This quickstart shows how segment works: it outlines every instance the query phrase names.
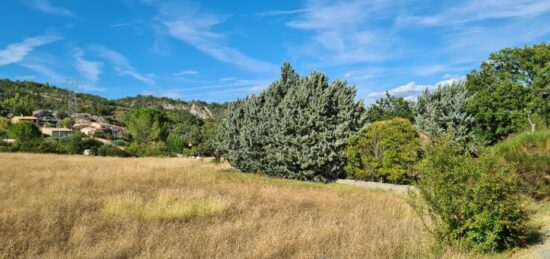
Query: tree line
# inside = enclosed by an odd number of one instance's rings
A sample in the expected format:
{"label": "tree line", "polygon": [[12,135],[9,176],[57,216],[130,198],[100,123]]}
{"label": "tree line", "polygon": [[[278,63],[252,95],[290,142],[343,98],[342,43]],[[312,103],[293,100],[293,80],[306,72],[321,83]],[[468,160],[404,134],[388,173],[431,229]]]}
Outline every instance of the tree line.
{"label": "tree line", "polygon": [[[356,100],[356,90],[344,81],[336,80],[331,83],[323,73],[313,72],[307,76],[299,76],[287,62],[281,67],[281,77],[260,94],[246,97],[229,105],[214,143],[216,156],[224,158],[236,168],[244,172],[259,172],[272,176],[302,180],[329,181],[344,177],[395,183],[413,183],[420,191],[411,195],[411,203],[421,218],[431,222],[430,230],[441,244],[453,245],[473,252],[491,252],[504,250],[525,244],[527,240],[529,214],[524,206],[523,195],[550,195],[546,184],[550,175],[550,166],[544,155],[549,145],[547,130],[550,111],[549,99],[550,83],[550,47],[546,42],[521,48],[507,48],[491,54],[478,69],[469,73],[465,79],[438,86],[421,94],[415,103],[388,94],[366,108],[362,100]],[[503,146],[530,146],[538,160],[528,160],[512,148],[492,147],[496,144]],[[504,139],[526,130],[537,131],[534,138],[518,137],[521,141]],[[527,167],[528,162],[535,163],[536,167]],[[522,174],[537,176],[526,177]]]}

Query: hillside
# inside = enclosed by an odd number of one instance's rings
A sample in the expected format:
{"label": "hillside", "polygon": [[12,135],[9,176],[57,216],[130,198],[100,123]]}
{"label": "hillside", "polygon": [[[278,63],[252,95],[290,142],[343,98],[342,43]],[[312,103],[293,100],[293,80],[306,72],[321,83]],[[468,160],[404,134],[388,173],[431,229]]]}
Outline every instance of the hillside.
{"label": "hillside", "polygon": [[28,114],[38,110],[52,110],[60,112],[85,113],[103,117],[109,119],[114,118],[117,113],[124,112],[131,109],[149,106],[160,106],[167,110],[185,110],[203,119],[210,118],[216,118],[222,112],[224,105],[215,103],[210,104],[203,101],[195,101],[187,102],[164,97],[145,96],[141,95],[117,99],[109,99],[96,95],[80,93],[73,93],[72,91],[54,86],[30,81],[14,81],[7,79],[1,79],[0,84],[0,116],[9,116],[16,114]]}

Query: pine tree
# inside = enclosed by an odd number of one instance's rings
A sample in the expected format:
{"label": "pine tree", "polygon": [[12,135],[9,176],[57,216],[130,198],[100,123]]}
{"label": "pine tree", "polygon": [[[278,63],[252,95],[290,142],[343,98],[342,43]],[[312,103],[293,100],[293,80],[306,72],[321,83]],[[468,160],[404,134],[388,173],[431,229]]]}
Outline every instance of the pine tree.
{"label": "pine tree", "polygon": [[451,134],[453,141],[464,149],[464,151],[472,152],[476,152],[477,141],[474,134],[475,120],[473,116],[466,110],[469,99],[470,99],[464,82],[453,82],[449,84],[440,85],[431,92],[427,90],[417,98],[417,102],[414,107],[415,113],[415,127],[433,138],[445,134]]}
{"label": "pine tree", "polygon": [[230,106],[218,133],[216,147],[232,165],[243,171],[262,171],[269,175],[287,178],[321,181],[332,180],[343,174],[343,167],[345,162],[344,151],[347,138],[358,130],[364,123],[364,108],[361,102],[355,102],[355,89],[342,81],[335,81],[330,85],[326,76],[318,72],[314,72],[308,77],[301,78],[287,62],[281,68],[281,78],[273,83],[258,96],[252,96],[234,103]]}

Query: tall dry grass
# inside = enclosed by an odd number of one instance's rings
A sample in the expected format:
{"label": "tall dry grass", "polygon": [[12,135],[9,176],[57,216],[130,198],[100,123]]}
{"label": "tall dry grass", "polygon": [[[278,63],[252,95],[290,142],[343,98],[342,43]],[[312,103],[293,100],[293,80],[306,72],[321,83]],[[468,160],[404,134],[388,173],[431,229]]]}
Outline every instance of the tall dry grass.
{"label": "tall dry grass", "polygon": [[[327,185],[275,179],[260,176],[230,172],[229,165],[178,158],[108,158],[29,154],[0,154],[0,257],[81,257],[124,258],[128,257],[229,258],[353,258],[432,258],[431,240],[407,204],[404,196],[388,192],[366,190],[357,187],[332,184]],[[210,202],[221,202],[222,208],[215,207],[213,213],[165,217],[163,204],[171,204],[171,199],[182,201],[192,200],[206,206],[219,206]],[[147,218],[132,215],[117,205],[128,200],[137,201],[139,208],[151,208]],[[186,203],[178,209],[199,205]]]}

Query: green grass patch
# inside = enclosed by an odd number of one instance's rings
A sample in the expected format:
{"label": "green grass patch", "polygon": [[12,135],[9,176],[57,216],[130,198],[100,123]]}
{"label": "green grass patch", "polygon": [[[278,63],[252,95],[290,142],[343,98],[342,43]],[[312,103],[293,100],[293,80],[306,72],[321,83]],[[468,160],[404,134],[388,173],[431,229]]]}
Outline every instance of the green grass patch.
{"label": "green grass patch", "polygon": [[550,129],[543,131],[539,131],[534,133],[528,132],[521,133],[511,137],[494,146],[493,148],[496,154],[505,160],[510,163],[517,175],[522,188],[525,193],[539,200],[550,197]]}
{"label": "green grass patch", "polygon": [[108,200],[103,209],[103,213],[109,216],[118,217],[129,217],[147,221],[162,220],[201,218],[214,216],[220,214],[230,206],[229,203],[219,198],[203,196],[196,197],[166,192],[159,194],[154,200],[146,201],[135,195],[128,195],[115,197]]}

